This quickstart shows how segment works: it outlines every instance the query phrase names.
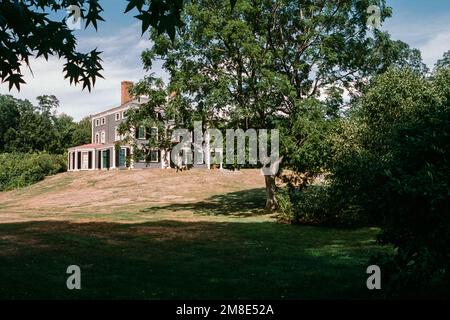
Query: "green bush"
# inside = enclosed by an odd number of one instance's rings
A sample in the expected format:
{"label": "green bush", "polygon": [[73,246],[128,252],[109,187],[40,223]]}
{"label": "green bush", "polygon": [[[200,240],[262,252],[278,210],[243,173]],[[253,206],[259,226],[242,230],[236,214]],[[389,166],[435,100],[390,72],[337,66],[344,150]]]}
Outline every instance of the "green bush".
{"label": "green bush", "polygon": [[340,202],[338,197],[328,185],[309,185],[301,190],[294,188],[287,187],[279,189],[276,196],[279,204],[279,218],[281,221],[295,224],[301,224],[324,225],[342,227],[355,227],[367,224],[366,216],[362,214],[360,206],[349,206],[345,203]]}
{"label": "green bush", "polygon": [[370,219],[382,228],[378,241],[383,244],[393,245],[397,252],[391,256],[377,259],[377,263],[384,270],[385,282],[393,293],[406,293],[415,285],[417,289],[429,284],[433,279],[445,277],[450,278],[450,69],[440,71],[428,79],[408,70],[391,70],[377,78],[371,85],[358,104],[352,116],[343,123],[342,129],[336,137],[334,147],[334,159],[330,169],[331,173],[331,188],[344,198],[348,204],[361,207]]}
{"label": "green bush", "polygon": [[52,155],[45,153],[24,154],[20,153],[5,153],[0,155],[0,191],[9,190],[27,186],[37,182],[43,180],[45,176],[56,174],[67,170],[66,163],[66,157],[63,155]]}

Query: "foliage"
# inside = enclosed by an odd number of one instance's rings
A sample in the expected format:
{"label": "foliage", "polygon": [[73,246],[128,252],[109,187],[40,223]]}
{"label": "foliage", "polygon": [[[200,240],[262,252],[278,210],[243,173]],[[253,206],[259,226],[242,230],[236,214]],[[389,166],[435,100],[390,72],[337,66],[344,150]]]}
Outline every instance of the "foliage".
{"label": "foliage", "polygon": [[4,153],[0,155],[0,191],[8,190],[27,186],[37,182],[43,180],[45,176],[56,174],[67,170],[66,164],[67,160],[66,156],[62,155],[52,155],[45,153],[26,154],[16,153]]}
{"label": "foliage", "polygon": [[438,60],[435,66],[435,71],[437,71],[448,68],[450,67],[450,50],[446,52],[445,52],[442,58]]}
{"label": "foliage", "polygon": [[303,189],[286,187],[279,189],[276,196],[279,204],[279,212],[278,219],[281,221],[296,224],[304,224],[328,226],[339,227],[355,227],[368,224],[359,206],[349,206],[338,197],[328,185],[309,185]]}
{"label": "foliage", "polygon": [[[103,78],[100,73],[103,69],[101,63],[100,52],[95,49],[87,53],[81,53],[76,50],[77,40],[73,32],[66,24],[67,20],[73,18],[73,12],[61,21],[52,18],[52,14],[65,12],[72,6],[80,7],[80,18],[84,20],[86,29],[90,24],[97,30],[98,21],[104,21],[101,15],[103,9],[98,0],[3,0],[0,3],[0,52],[0,81],[9,83],[10,91],[14,85],[19,91],[21,84],[25,83],[20,67],[23,63],[30,67],[30,57],[44,57],[47,61],[50,54],[65,59],[64,70],[65,78],[69,78],[71,84],[82,83],[83,89],[87,87],[90,92],[98,77]],[[183,0],[127,0],[128,2],[125,12],[136,9],[139,13],[136,18],[142,22],[142,29],[143,33],[151,26],[157,29],[159,33],[167,33],[173,41],[176,30],[182,26],[180,18],[183,7]],[[231,7],[235,4],[237,0],[230,0]]]}
{"label": "foliage", "polygon": [[331,165],[331,187],[339,192],[350,205],[360,206],[370,219],[383,228],[378,241],[383,244],[393,244],[397,249],[396,255],[389,259],[391,267],[386,267],[393,273],[386,275],[391,291],[406,290],[409,285],[422,286],[435,276],[449,276],[450,257],[448,249],[450,245],[450,164],[450,69],[443,69],[427,78],[409,69],[398,70],[392,69],[375,79],[352,112],[350,119],[344,121],[340,131],[335,135],[334,156]]}
{"label": "foliage", "polygon": [[97,29],[97,22],[103,20],[100,15],[103,10],[97,0],[27,0],[23,1],[9,0],[0,1],[0,41],[2,45],[0,49],[0,78],[2,82],[8,82],[11,90],[14,85],[19,91],[21,83],[25,83],[20,69],[23,63],[29,66],[30,57],[44,57],[47,61],[50,54],[65,59],[64,70],[65,78],[69,78],[71,83],[81,83],[90,90],[98,77],[102,77],[100,73],[102,69],[101,65],[100,52],[95,49],[87,53],[81,53],[76,50],[76,39],[72,31],[66,25],[67,18],[61,21],[51,19],[49,12],[55,13],[65,11],[68,6],[75,5],[81,8],[81,16],[86,22],[86,27],[92,24]]}
{"label": "foliage", "polygon": [[[171,108],[173,97],[167,102],[167,97],[169,96],[167,88],[161,79],[152,76],[148,76],[133,86],[131,93],[135,96],[140,96],[144,95],[148,97],[147,101],[141,104],[139,108],[132,109],[128,110],[126,120],[119,126],[119,133],[125,137],[123,141],[133,146],[133,160],[150,162],[150,152],[155,149],[165,150],[167,151],[171,149],[171,130],[175,127],[176,123],[182,122],[183,117],[179,114],[173,113]],[[135,139],[138,132],[139,128],[144,128],[146,133],[145,144],[143,140],[138,141]],[[171,128],[167,128],[170,121],[172,124]],[[158,132],[151,131],[156,129]]]}
{"label": "foliage", "polygon": [[[344,92],[357,93],[372,75],[382,72],[391,65],[402,64],[417,64],[420,70],[420,53],[409,49],[405,43],[391,41],[388,34],[375,30],[373,38],[366,25],[368,16],[366,10],[373,1],[302,1],[294,0],[279,2],[261,0],[255,1],[239,0],[232,11],[229,3],[209,0],[200,0],[187,3],[182,16],[183,26],[174,41],[154,29],[150,36],[155,46],[143,53],[143,63],[148,70],[156,59],[164,60],[164,67],[171,75],[170,89],[174,90],[194,108],[209,125],[221,117],[229,128],[281,129],[283,134],[280,140],[286,143],[282,146],[280,163],[284,167],[313,176],[321,172],[321,161],[326,158],[323,147],[314,148],[323,138],[321,133],[328,120],[337,117],[343,104]],[[268,192],[267,209],[276,209],[276,201],[271,197],[274,178],[265,180]],[[390,9],[381,1],[376,1],[381,8],[382,20],[390,16]],[[318,100],[325,93],[329,93],[327,101]]]}
{"label": "foliage", "polygon": [[38,97],[38,105],[34,106],[27,100],[16,99],[10,96],[0,95],[0,152],[18,152],[29,153],[43,151],[55,154],[61,154],[65,152],[67,148],[77,145],[89,143],[91,139],[91,125],[90,118],[85,118],[78,123],[74,122],[71,117],[64,114],[56,115],[56,112],[59,105],[58,99],[54,96],[42,96]]}

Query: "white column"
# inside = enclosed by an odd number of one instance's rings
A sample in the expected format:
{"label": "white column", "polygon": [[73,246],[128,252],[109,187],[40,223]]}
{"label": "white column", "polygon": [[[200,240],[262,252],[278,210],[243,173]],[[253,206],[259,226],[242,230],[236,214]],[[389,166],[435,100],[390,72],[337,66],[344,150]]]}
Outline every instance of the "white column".
{"label": "white column", "polygon": [[134,152],[133,147],[130,147],[130,169],[134,169],[134,156],[133,158]]}
{"label": "white column", "polygon": [[111,151],[110,154],[112,157],[112,165],[111,169],[115,169],[116,167],[116,150],[115,146],[113,146]]}
{"label": "white column", "polygon": [[78,150],[76,150],[75,153],[75,167],[74,169],[75,171],[78,170]]}
{"label": "white column", "polygon": [[[223,149],[221,148],[216,148],[215,150],[216,156],[217,154],[221,155],[219,156],[220,168],[222,171],[223,167]],[[216,157],[217,159],[217,156]]]}
{"label": "white column", "polygon": [[206,131],[205,134],[205,146],[203,151],[206,165],[208,170],[212,169],[211,168],[211,159],[210,140],[210,135],[208,131]]}
{"label": "white column", "polygon": [[96,170],[96,153],[97,153],[95,149],[91,152],[93,152],[92,157],[92,170]]}

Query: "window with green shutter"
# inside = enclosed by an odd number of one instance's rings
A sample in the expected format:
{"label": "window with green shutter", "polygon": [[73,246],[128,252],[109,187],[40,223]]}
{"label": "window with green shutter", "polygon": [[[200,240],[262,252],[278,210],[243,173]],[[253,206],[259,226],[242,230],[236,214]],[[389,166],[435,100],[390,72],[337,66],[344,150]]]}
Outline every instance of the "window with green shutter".
{"label": "window with green shutter", "polygon": [[142,126],[140,126],[138,130],[138,137],[136,138],[141,139],[145,139],[145,128]]}

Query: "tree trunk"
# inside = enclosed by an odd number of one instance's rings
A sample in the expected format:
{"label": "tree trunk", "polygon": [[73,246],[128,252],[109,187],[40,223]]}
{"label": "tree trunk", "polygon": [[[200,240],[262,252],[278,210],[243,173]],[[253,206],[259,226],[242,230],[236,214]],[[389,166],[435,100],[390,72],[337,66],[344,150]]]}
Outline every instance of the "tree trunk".
{"label": "tree trunk", "polygon": [[266,211],[270,212],[274,212],[278,209],[278,205],[277,201],[275,197],[276,187],[275,180],[275,176],[271,175],[265,175],[266,196],[266,208],[265,206]]}

